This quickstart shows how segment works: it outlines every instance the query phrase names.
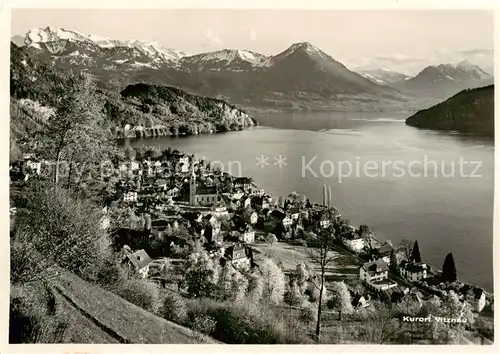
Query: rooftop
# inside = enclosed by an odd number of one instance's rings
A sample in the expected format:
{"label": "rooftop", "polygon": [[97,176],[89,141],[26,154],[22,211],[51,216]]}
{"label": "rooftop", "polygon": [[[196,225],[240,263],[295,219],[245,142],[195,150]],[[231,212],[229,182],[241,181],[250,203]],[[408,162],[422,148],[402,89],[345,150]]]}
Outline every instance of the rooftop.
{"label": "rooftop", "polygon": [[381,273],[389,270],[388,266],[386,262],[380,259],[375,261],[369,262],[364,263],[362,266],[363,269],[371,274],[377,273]]}
{"label": "rooftop", "polygon": [[127,257],[131,262],[138,270],[142,269],[151,263],[151,259],[147,253],[143,250],[140,250],[133,253],[127,255]]}

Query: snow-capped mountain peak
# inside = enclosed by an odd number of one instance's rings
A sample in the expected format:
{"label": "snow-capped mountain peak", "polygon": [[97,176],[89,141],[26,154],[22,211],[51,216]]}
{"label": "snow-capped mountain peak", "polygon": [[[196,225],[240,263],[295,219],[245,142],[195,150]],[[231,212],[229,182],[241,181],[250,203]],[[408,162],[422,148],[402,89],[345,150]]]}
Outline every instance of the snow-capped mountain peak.
{"label": "snow-capped mountain peak", "polygon": [[33,47],[40,48],[42,43],[56,42],[62,40],[67,40],[73,42],[82,42],[94,44],[101,48],[110,48],[123,47],[134,48],[146,55],[151,57],[152,61],[176,61],[186,55],[182,52],[164,48],[156,42],[148,42],[139,40],[119,41],[93,34],[83,35],[82,33],[72,30],[67,30],[63,28],[49,26],[45,28],[35,28],[30,30],[26,35],[25,40],[25,45]]}
{"label": "snow-capped mountain peak", "polygon": [[208,69],[211,70],[233,70],[238,71],[247,68],[260,67],[265,66],[269,58],[262,54],[246,50],[230,49],[223,49],[221,50],[205,53],[189,56],[182,58],[182,62],[192,67],[196,67],[196,70]]}
{"label": "snow-capped mountain peak", "polygon": [[30,46],[31,45],[35,46],[40,43],[43,43],[60,40],[60,39],[78,41],[84,41],[89,40],[80,33],[72,30],[68,30],[61,28],[57,28],[49,26],[45,28],[34,28],[29,31],[26,35],[25,40],[26,45]]}
{"label": "snow-capped mountain peak", "polygon": [[286,56],[294,53],[298,51],[304,51],[308,53],[309,55],[313,55],[315,54],[323,57],[325,54],[323,51],[309,42],[300,42],[292,44],[288,49],[287,49],[279,55],[281,55]]}

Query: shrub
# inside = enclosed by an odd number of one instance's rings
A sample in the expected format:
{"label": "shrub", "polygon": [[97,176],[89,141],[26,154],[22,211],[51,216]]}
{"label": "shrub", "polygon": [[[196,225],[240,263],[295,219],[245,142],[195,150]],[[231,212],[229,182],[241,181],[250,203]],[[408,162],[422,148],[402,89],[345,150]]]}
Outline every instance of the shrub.
{"label": "shrub", "polygon": [[113,292],[133,304],[153,313],[158,311],[159,307],[160,307],[159,290],[156,284],[142,279],[127,279],[119,283]]}
{"label": "shrub", "polygon": [[202,315],[195,318],[191,326],[195,331],[205,334],[209,335],[215,330],[217,322],[210,316],[206,315]]}
{"label": "shrub", "polygon": [[302,239],[298,241],[298,244],[304,247],[307,247],[308,246],[308,242],[306,240]]}
{"label": "shrub", "polygon": [[213,337],[225,343],[234,344],[265,344],[306,343],[310,340],[305,336],[304,328],[295,321],[290,321],[289,312],[281,310],[277,308],[261,304],[236,303],[232,302],[218,302],[214,300],[206,299],[192,300],[189,304],[189,315],[191,324],[197,316],[208,315],[216,321],[216,326],[212,334]]}
{"label": "shrub", "polygon": [[12,284],[18,284],[32,281],[41,276],[44,271],[46,271],[49,265],[42,257],[36,257],[37,255],[34,251],[34,247],[25,242],[14,241],[11,244],[10,262],[11,268],[11,280]]}
{"label": "shrub", "polygon": [[296,282],[292,282],[294,283],[290,286],[289,286],[284,296],[284,302],[289,305],[292,306],[299,306],[301,305],[303,301],[303,297],[300,289]]}
{"label": "shrub", "polygon": [[66,317],[56,313],[56,301],[55,296],[50,288],[41,282],[37,282],[29,285],[15,286],[11,286],[9,318],[9,343],[61,343],[68,326],[68,322]]}
{"label": "shrub", "polygon": [[305,307],[300,310],[299,319],[302,322],[307,325],[314,321],[316,317],[316,312],[313,308],[309,307]]}
{"label": "shrub", "polygon": [[180,324],[184,324],[187,319],[187,309],[185,300],[179,295],[174,293],[169,292],[165,296],[162,301],[161,306],[158,311],[160,316],[166,319]]}
{"label": "shrub", "polygon": [[95,282],[104,288],[108,289],[112,289],[115,285],[117,283],[121,281],[125,278],[125,272],[122,266],[119,265],[117,261],[113,258],[103,259],[97,266],[96,269]]}

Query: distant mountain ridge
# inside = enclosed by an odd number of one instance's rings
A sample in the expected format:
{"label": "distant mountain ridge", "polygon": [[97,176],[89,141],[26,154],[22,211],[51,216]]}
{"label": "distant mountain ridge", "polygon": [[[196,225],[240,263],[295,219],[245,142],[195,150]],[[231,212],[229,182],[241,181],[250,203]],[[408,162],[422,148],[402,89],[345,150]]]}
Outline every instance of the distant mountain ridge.
{"label": "distant mountain ridge", "polygon": [[411,76],[405,75],[405,74],[389,70],[390,69],[381,68],[383,69],[369,70],[364,70],[358,71],[361,75],[372,81],[382,85],[389,85],[398,82],[406,80],[411,79]]}
{"label": "distant mountain ridge", "polygon": [[428,66],[422,70],[419,74],[412,78],[392,83],[393,87],[405,92],[423,96],[427,96],[443,98],[447,98],[465,89],[485,86],[493,83],[493,76],[484,71],[483,69],[466,61],[463,61],[456,64],[442,64],[435,66]]}
{"label": "distant mountain ridge", "polygon": [[416,113],[406,120],[406,124],[421,128],[440,130],[451,130],[473,135],[481,135],[494,138],[494,86],[490,85],[485,87],[465,90],[434,106]]}
{"label": "distant mountain ridge", "polygon": [[[102,90],[96,93],[96,97],[105,102],[103,111],[110,123],[110,135],[114,137],[143,137],[213,133],[239,130],[259,124],[243,110],[222,100],[190,94],[176,87],[142,84],[131,84],[119,93]],[[16,152],[30,149],[36,134],[43,130],[44,120],[49,115],[53,114],[53,107],[57,106],[58,99],[57,90],[78,79],[42,61],[37,57],[11,43],[10,83],[11,105],[11,149]]]}
{"label": "distant mountain ridge", "polygon": [[[89,72],[103,89],[119,92],[131,84],[142,83],[175,86],[194,94],[219,98],[247,108],[260,108],[276,110],[341,110],[345,111],[386,110],[419,109],[431,102],[437,102],[441,98],[446,98],[464,88],[475,87],[476,82],[460,79],[461,84],[435,85],[436,93],[428,94],[431,90],[417,77],[410,79],[403,74],[381,69],[376,72],[354,72],[317,47],[308,42],[295,43],[276,55],[265,55],[246,50],[228,49],[193,55],[161,47],[158,43],[133,40],[121,41],[59,28],[49,27],[31,30],[26,34],[24,50],[34,54],[57,69]],[[421,100],[420,96],[425,96],[425,103]]]}
{"label": "distant mountain ridge", "polygon": [[31,29],[26,36],[24,50],[37,55],[46,62],[59,69],[90,72],[103,88],[121,91],[128,85],[143,82],[155,84],[176,86],[196,94],[221,98],[243,106],[256,106],[274,109],[326,109],[371,110],[375,104],[382,105],[400,104],[404,99],[397,90],[375,83],[348,69],[342,64],[308,42],[295,43],[273,57],[245,50],[228,49],[189,56],[183,53],[161,47],[154,43],[138,41],[119,41],[60,28]]}

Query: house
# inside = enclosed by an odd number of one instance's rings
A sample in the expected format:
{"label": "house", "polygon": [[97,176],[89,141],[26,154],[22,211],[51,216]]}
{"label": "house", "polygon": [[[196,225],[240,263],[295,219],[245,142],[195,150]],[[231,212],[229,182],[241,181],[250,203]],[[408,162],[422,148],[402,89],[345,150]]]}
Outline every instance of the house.
{"label": "house", "polygon": [[362,251],[365,245],[364,244],[364,240],[361,238],[356,238],[350,239],[344,238],[343,237],[342,242],[345,246],[345,247],[354,252],[358,252]]}
{"label": "house", "polygon": [[138,199],[138,193],[134,191],[130,191],[125,193],[124,193],[123,197],[123,201],[126,202],[136,202]]}
{"label": "house", "polygon": [[293,219],[288,216],[284,216],[286,217],[281,220],[281,221],[283,225],[283,226],[287,227],[292,225],[293,223]]}
{"label": "house", "polygon": [[256,209],[262,210],[263,209],[269,209],[269,207],[270,207],[268,198],[264,196],[254,196],[251,200],[251,205]]}
{"label": "house", "polygon": [[331,225],[331,221],[329,220],[320,220],[320,227],[325,228],[326,228]]}
{"label": "house", "polygon": [[352,296],[352,300],[351,303],[353,307],[358,308],[363,308],[369,306],[369,303],[367,299],[362,295],[356,293]]}
{"label": "house", "polygon": [[225,249],[224,253],[224,257],[225,261],[230,261],[235,267],[240,268],[245,268],[247,269],[251,267],[252,261],[253,253],[251,248],[247,246],[237,244],[229,247]]}
{"label": "house", "polygon": [[257,212],[250,210],[252,209],[246,209],[242,214],[242,219],[243,221],[252,225],[256,224],[258,220],[258,216]]}
{"label": "house", "polygon": [[222,201],[219,201],[212,206],[212,212],[214,215],[221,216],[226,216],[229,214],[227,208],[226,204]]}
{"label": "house", "polygon": [[279,209],[276,209],[271,212],[271,216],[278,222],[279,222],[285,227],[291,226],[293,223],[293,219],[286,215],[286,213]]}
{"label": "house", "polygon": [[242,189],[245,191],[250,189],[253,185],[252,181],[250,178],[244,177],[238,177],[233,180],[233,185],[235,188]]}
{"label": "house", "polygon": [[28,168],[29,169],[33,171],[38,175],[42,174],[41,173],[42,163],[40,162],[31,161],[27,161],[27,164],[26,164]]}
{"label": "house", "polygon": [[404,260],[399,264],[399,272],[401,276],[413,282],[417,281],[421,281],[427,278],[429,270],[429,266],[424,263],[415,263]]}
{"label": "house", "polygon": [[145,279],[148,275],[149,271],[149,267],[152,261],[148,254],[144,250],[140,250],[126,255],[124,261],[130,268],[136,271]]}
{"label": "house", "polygon": [[140,169],[140,164],[136,161],[131,161],[131,162],[130,166],[132,171],[136,171]]}
{"label": "house", "polygon": [[379,281],[381,280],[388,279],[389,268],[387,263],[381,259],[378,260],[364,263],[359,269],[359,275],[360,279],[369,282]]}
{"label": "house", "polygon": [[252,189],[250,193],[253,196],[263,196],[265,194],[265,190],[260,188],[254,188],[256,189]]}
{"label": "house", "polygon": [[279,209],[276,209],[272,211],[270,215],[278,222],[282,222],[282,221],[286,216],[286,215],[283,211]]}
{"label": "house", "polygon": [[243,208],[247,208],[251,206],[252,204],[252,199],[251,197],[247,197],[245,198],[241,201],[241,205]]}
{"label": "house", "polygon": [[421,308],[424,303],[425,302],[422,294],[418,291],[412,291],[409,293],[405,295],[408,296],[413,303],[417,303]]}
{"label": "house", "polygon": [[460,291],[463,295],[465,300],[470,304],[475,312],[481,312],[484,308],[486,304],[486,294],[484,290],[480,288],[467,285],[464,285]]}
{"label": "house", "polygon": [[399,303],[403,298],[409,291],[409,287],[399,285],[394,287],[384,290],[384,293],[388,296],[386,297],[390,299],[391,303]]}
{"label": "house", "polygon": [[298,220],[300,213],[299,208],[294,207],[289,210],[289,214],[292,220]]}
{"label": "house", "polygon": [[252,229],[247,229],[247,230],[243,232],[242,236],[243,242],[248,243],[254,243],[255,241],[255,231]]}
{"label": "house", "polygon": [[203,224],[204,228],[201,233],[208,240],[206,241],[215,242],[219,242],[220,240],[219,239],[221,231],[221,223],[219,219],[215,215],[211,214],[208,214],[203,217]]}
{"label": "house", "polygon": [[154,182],[155,187],[165,190],[167,190],[167,181],[164,179],[159,179]]}
{"label": "house", "polygon": [[373,252],[372,256],[376,259],[380,259],[384,260],[387,264],[390,264],[390,257],[392,252],[395,251],[390,241],[386,241],[378,248],[373,250]]}
{"label": "house", "polygon": [[235,200],[240,200],[244,195],[244,193],[242,192],[235,192],[233,193],[229,193],[229,195],[230,199]]}
{"label": "house", "polygon": [[180,192],[180,189],[178,187],[174,187],[167,190],[167,196],[178,196]]}
{"label": "house", "polygon": [[180,173],[185,173],[189,172],[190,166],[189,157],[187,156],[179,156],[176,162],[176,170],[182,172]]}

